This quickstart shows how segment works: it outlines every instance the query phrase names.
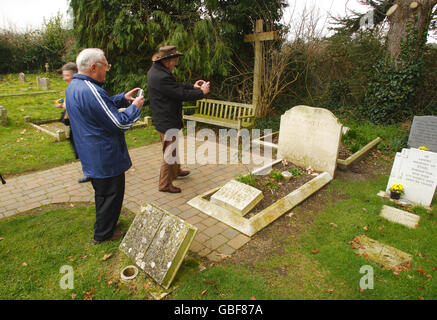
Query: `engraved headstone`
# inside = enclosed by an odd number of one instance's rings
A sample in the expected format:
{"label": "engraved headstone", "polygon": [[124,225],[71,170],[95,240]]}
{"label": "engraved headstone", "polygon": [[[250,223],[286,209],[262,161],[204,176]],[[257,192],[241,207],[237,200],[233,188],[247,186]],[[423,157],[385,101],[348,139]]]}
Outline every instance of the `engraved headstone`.
{"label": "engraved headstone", "polygon": [[120,250],[130,257],[135,263],[140,268],[166,289],[170,286],[196,234],[197,229],[179,218],[151,204],[141,208],[141,213],[136,216],[120,246]]}
{"label": "engraved headstone", "polygon": [[229,182],[213,195],[211,197],[211,202],[217,205],[243,216],[245,215],[259,203],[263,198],[262,191],[259,190],[250,186],[234,180]]}
{"label": "engraved headstone", "polygon": [[389,206],[384,206],[382,211],[380,215],[389,221],[403,225],[411,229],[415,229],[419,226],[420,216]]}
{"label": "engraved headstone", "polygon": [[26,78],[24,73],[19,73],[18,77],[19,81],[24,83],[25,81],[26,83]]}
{"label": "engraved headstone", "polygon": [[4,126],[8,126],[7,110],[2,106],[0,106],[0,125]]}
{"label": "engraved headstone", "polygon": [[356,254],[361,255],[372,261],[384,269],[394,271],[400,271],[410,265],[413,256],[402,251],[369,238],[364,235],[363,236],[357,237],[350,243],[352,247]]}
{"label": "engraved headstone", "polygon": [[393,165],[386,191],[389,194],[392,184],[402,184],[406,192],[400,198],[404,200],[425,206],[430,206],[434,196],[437,185],[437,153],[415,149],[403,149],[402,153],[397,153]]}
{"label": "engraved headstone", "polygon": [[37,76],[36,77],[36,85],[39,90],[40,88],[40,81],[41,77]]}
{"label": "engraved headstone", "polygon": [[414,148],[419,148],[423,146],[428,148],[431,152],[437,152],[437,116],[423,116],[421,117],[414,117],[414,118],[408,142],[409,147]]}
{"label": "engraved headstone", "polygon": [[326,109],[316,108],[304,106],[297,106],[288,111],[281,117],[281,121],[279,139],[279,153],[282,158],[293,163],[298,166],[306,168],[310,167],[314,170],[328,172],[333,178],[336,169],[342,131],[342,125],[332,112]]}

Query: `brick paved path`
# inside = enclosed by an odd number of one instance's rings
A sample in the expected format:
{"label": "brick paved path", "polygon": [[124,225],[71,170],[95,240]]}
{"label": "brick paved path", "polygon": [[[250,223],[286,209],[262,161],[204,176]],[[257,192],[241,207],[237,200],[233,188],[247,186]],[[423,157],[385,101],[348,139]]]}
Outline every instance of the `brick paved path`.
{"label": "brick paved path", "polygon": [[[189,200],[209,190],[223,185],[231,179],[240,174],[247,173],[248,168],[243,165],[202,165],[198,164],[185,166],[191,170],[191,174],[187,177],[174,181],[175,185],[181,187],[183,192],[179,194],[162,193],[158,191],[158,182],[161,159],[161,144],[154,144],[148,146],[130,150],[133,166],[126,174],[126,191],[123,205],[135,213],[139,212],[140,206],[149,203],[153,203],[197,227],[198,231],[190,249],[200,255],[214,261],[222,259],[223,255],[230,255],[249,241],[250,238],[192,207],[187,204]],[[47,204],[81,202],[94,202],[94,192],[90,183],[80,184],[76,180],[82,176],[80,161],[67,165],[8,179],[6,185],[0,186],[0,219],[18,214]]]}

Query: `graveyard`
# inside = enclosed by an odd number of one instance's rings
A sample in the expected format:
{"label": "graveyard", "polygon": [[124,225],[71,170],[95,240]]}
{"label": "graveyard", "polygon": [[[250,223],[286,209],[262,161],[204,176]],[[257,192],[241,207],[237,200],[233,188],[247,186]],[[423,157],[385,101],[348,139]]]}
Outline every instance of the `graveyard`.
{"label": "graveyard", "polygon": [[[141,9],[141,2],[113,0],[108,8],[98,1],[92,1],[94,13],[90,14],[85,2],[68,2],[74,22],[68,27],[61,24],[61,15],[45,21],[44,28],[31,34],[0,30],[0,44],[9,57],[0,61],[0,247],[0,300],[224,300],[435,300],[437,296],[437,125],[434,72],[437,49],[428,45],[421,15],[432,16],[429,28],[435,33],[435,0],[397,4],[384,0],[367,2],[379,15],[351,13],[336,23],[341,27],[328,36],[316,35],[316,27],[303,16],[297,29],[281,20],[288,2],[271,2],[261,15],[257,6],[237,2],[238,9],[225,2],[219,6],[209,2],[168,4],[169,8],[148,13]],[[88,183],[78,180],[83,174],[81,161],[75,157],[69,127],[59,119],[67,85],[62,78],[63,65],[89,45],[102,48],[108,61],[94,62],[100,73],[98,85],[111,94],[141,87],[146,96],[139,120],[133,127],[118,124],[117,139],[124,135],[132,165],[124,174],[126,180],[120,218],[112,223],[110,233],[122,231],[124,236],[97,241],[96,215],[103,196],[97,194],[95,177]],[[178,69],[162,64],[177,79],[188,83],[183,90],[203,90],[204,99],[180,102],[182,124],[174,152],[169,155],[154,124],[147,80],[153,52],[168,41],[177,46],[180,60],[173,60]],[[179,172],[172,190],[161,188],[163,158],[180,159],[189,172]],[[210,88],[197,88],[190,84],[202,77]],[[115,116],[92,90],[108,118]],[[391,27],[376,32],[373,23]],[[406,34],[393,36],[393,30],[405,30]],[[108,43],[102,40],[110,33],[114,38]],[[409,28],[393,28],[408,21]],[[111,153],[103,148],[88,152]],[[119,17],[130,17],[128,25]],[[19,46],[23,51],[23,57],[16,53]],[[32,51],[32,40],[39,51]]]}
{"label": "graveyard", "polygon": [[[12,263],[2,267],[2,296],[24,299],[244,299],[387,299],[425,299],[434,297],[435,248],[432,244],[436,229],[435,200],[430,196],[420,205],[410,205],[403,201],[392,202],[387,195],[381,197],[381,191],[386,192],[401,167],[405,167],[390,149],[390,138],[410,134],[408,145],[417,137],[417,125],[411,124],[411,132],[397,128],[371,128],[346,122],[339,125],[334,139],[327,139],[337,145],[326,150],[339,149],[339,139],[345,140],[342,129],[343,125],[362,136],[362,146],[381,135],[382,141],[365,156],[345,169],[336,168],[337,158],[335,150],[328,165],[312,162],[313,170],[307,171],[309,164],[304,162],[297,166],[299,159],[286,158],[292,166],[286,168],[283,158],[278,158],[272,172],[279,173],[288,168],[294,173],[296,186],[271,198],[268,204],[240,219],[243,229],[225,219],[198,210],[192,202],[235,180],[251,184],[247,169],[240,165],[193,165],[191,169],[198,173],[188,183],[189,192],[181,198],[160,197],[145,184],[142,193],[132,191],[145,180],[153,186],[157,178],[156,173],[147,175],[144,165],[159,146],[150,136],[151,146],[134,145],[131,140],[154,133],[133,131],[126,134],[135,165],[128,175],[129,184],[121,220],[123,229],[129,230],[138,215],[149,202],[196,228],[179,259],[179,264],[165,283],[158,282],[141,268],[136,280],[128,284],[120,280],[120,271],[137,260],[121,250],[123,242],[109,243],[94,249],[85,239],[91,238],[90,229],[85,226],[93,219],[94,208],[89,187],[77,186],[74,178],[81,172],[66,141],[59,141],[25,122],[24,114],[42,122],[56,118],[58,111],[51,104],[59,94],[49,93],[44,101],[43,95],[29,99],[25,97],[2,98],[1,105],[8,105],[8,126],[0,129],[9,131],[6,144],[27,144],[26,151],[16,151],[26,170],[16,163],[4,175],[8,183],[3,186],[0,223],[2,254]],[[246,223],[272,204],[315,179],[321,179],[325,170],[328,180],[293,204],[279,211],[264,225]],[[48,276],[56,264],[48,262],[55,252],[57,260],[72,264],[86,277],[73,291],[59,292],[58,283]],[[364,240],[408,258],[386,267],[384,260],[373,259],[375,249],[361,245]],[[51,164],[45,160],[28,172],[33,147],[47,152],[62,153],[68,157]],[[362,265],[375,266],[375,290],[361,290],[358,284],[362,276],[359,271]],[[427,151],[417,150],[423,159],[419,167],[428,173],[428,180],[435,182],[433,159],[426,168]],[[296,154],[293,150],[281,150],[281,145],[293,138],[281,130],[276,147],[282,157],[287,153]],[[272,189],[275,174],[271,174],[261,183]],[[22,279],[26,287],[11,289],[13,279]],[[54,76],[51,83],[61,93],[63,84]],[[57,232],[47,232],[46,225],[58,225]],[[57,239],[64,239],[57,249],[50,244]],[[30,289],[39,285],[47,286],[43,291]],[[52,183],[44,190],[39,190],[49,179]],[[303,136],[296,141],[311,145]],[[275,184],[287,184],[281,176]],[[316,154],[303,148],[299,153]],[[281,120],[285,123],[297,118],[291,117]],[[155,155],[155,167],[159,165],[159,157]],[[18,268],[20,273],[9,279]],[[426,144],[426,136],[418,144]],[[205,175],[214,175],[211,182]],[[24,227],[27,233],[16,232]],[[1,82],[6,86],[14,81]],[[416,172],[413,165],[410,175]],[[8,152],[8,159],[15,153]]]}

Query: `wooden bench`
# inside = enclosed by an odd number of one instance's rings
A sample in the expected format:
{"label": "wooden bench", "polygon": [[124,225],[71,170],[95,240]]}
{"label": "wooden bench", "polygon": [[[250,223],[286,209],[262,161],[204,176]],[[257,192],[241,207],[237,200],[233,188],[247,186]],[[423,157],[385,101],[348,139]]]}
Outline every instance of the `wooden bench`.
{"label": "wooden bench", "polygon": [[253,129],[256,117],[254,105],[207,99],[197,100],[196,106],[183,107],[183,111],[195,109],[195,113],[191,115],[183,115],[183,120],[206,123],[218,126],[237,129],[239,131],[242,129]]}

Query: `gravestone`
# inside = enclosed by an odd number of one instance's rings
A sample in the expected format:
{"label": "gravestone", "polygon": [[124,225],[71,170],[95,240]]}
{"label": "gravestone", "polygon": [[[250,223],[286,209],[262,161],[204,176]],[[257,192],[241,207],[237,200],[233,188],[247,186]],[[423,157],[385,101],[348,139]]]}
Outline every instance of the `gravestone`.
{"label": "gravestone", "polygon": [[26,83],[26,78],[24,73],[19,73],[18,77],[19,81],[24,83],[25,81]]}
{"label": "gravestone", "polygon": [[221,207],[225,208],[242,216],[246,215],[253,208],[263,199],[263,195],[261,191],[248,185],[242,183],[234,180],[229,182],[211,197],[211,203],[215,204]]}
{"label": "gravestone", "polygon": [[382,268],[387,270],[396,271],[403,271],[403,269],[408,269],[412,260],[412,256],[402,251],[369,238],[364,235],[363,236],[357,237],[350,243],[352,247],[356,254],[363,256],[371,261],[375,263]]}
{"label": "gravestone", "polygon": [[38,87],[39,88],[43,90],[49,90],[49,79],[47,78],[39,78],[39,82]]}
{"label": "gravestone", "polygon": [[415,229],[419,226],[420,216],[401,210],[388,206],[384,206],[380,216],[388,220],[389,221],[403,225],[411,229]]}
{"label": "gravestone", "polygon": [[281,117],[278,150],[280,157],[298,166],[305,168],[311,168],[317,171],[328,172],[333,178],[336,169],[342,131],[342,125],[332,112],[326,109],[316,108],[305,106],[297,106],[288,111]]}
{"label": "gravestone", "polygon": [[130,257],[136,264],[140,268],[166,289],[169,288],[195,236],[197,229],[191,225],[163,210],[151,204],[141,208],[141,213],[136,216],[129,229],[120,246],[120,250]]}
{"label": "gravestone", "polygon": [[423,146],[427,147],[431,152],[437,152],[437,116],[423,116],[421,117],[414,117],[414,118],[408,142],[409,148],[419,148]]}
{"label": "gravestone", "polygon": [[0,125],[2,126],[6,126],[4,127],[8,126],[7,110],[2,106],[0,106]]}
{"label": "gravestone", "polygon": [[428,207],[431,205],[437,185],[437,153],[415,149],[403,149],[402,153],[397,153],[393,165],[386,191],[389,194],[392,184],[401,184],[404,186],[405,192],[401,197],[401,199]]}
{"label": "gravestone", "polygon": [[39,90],[40,88],[40,81],[41,77],[37,76],[36,77],[36,85]]}

